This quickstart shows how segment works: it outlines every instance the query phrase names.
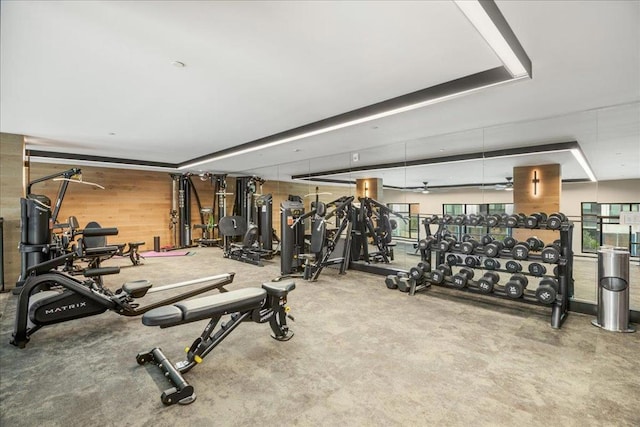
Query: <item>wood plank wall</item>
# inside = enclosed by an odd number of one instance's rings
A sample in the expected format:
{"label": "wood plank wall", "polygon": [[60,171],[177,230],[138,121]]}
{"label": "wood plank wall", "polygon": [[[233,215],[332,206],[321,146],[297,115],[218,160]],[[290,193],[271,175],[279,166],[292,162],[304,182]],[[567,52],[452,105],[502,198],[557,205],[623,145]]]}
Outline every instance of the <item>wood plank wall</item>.
{"label": "wood plank wall", "polygon": [[4,218],[3,229],[3,241],[4,245],[3,252],[0,256],[3,262],[5,291],[14,287],[20,273],[20,254],[17,248],[20,241],[20,199],[23,189],[23,137],[19,135],[0,133],[0,217]]}
{"label": "wood plank wall", "polygon": [[[527,215],[536,212],[544,212],[548,214],[559,211],[560,207],[561,183],[561,168],[559,164],[544,165],[521,167],[516,167],[513,169],[514,183],[513,200],[514,204],[514,212],[521,212]],[[534,230],[516,229],[513,236],[518,240],[524,240],[533,235],[541,238],[544,242],[549,243],[559,238],[559,233],[555,231],[543,230]],[[537,185],[537,194],[534,194],[533,176],[535,170],[537,177],[540,181]]]}
{"label": "wood plank wall", "polygon": [[[81,166],[83,180],[105,186],[104,190],[92,186],[70,183],[61,207],[58,222],[65,222],[69,216],[76,216],[82,228],[90,221],[95,221],[104,227],[116,227],[120,230],[118,236],[108,236],[108,243],[122,243],[138,241],[146,242],[141,250],[153,250],[153,236],[160,236],[162,245],[170,243],[169,216],[171,205],[171,179],[169,173]],[[31,163],[29,173],[30,180],[67,170],[75,166],[53,164]],[[60,182],[51,180],[33,185],[32,193],[47,195],[55,204]]]}

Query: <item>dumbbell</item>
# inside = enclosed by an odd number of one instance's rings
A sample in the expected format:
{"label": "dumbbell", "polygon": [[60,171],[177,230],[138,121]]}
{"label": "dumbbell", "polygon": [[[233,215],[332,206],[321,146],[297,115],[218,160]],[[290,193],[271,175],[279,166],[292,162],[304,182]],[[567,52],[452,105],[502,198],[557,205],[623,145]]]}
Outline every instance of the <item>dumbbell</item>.
{"label": "dumbbell", "polygon": [[530,249],[527,243],[525,242],[520,242],[514,246],[512,250],[512,257],[516,260],[525,260],[528,258]]}
{"label": "dumbbell", "polygon": [[453,218],[451,215],[447,214],[444,214],[441,220],[442,225],[443,224],[451,224],[452,220],[453,222]]}
{"label": "dumbbell", "polygon": [[440,284],[445,280],[445,276],[450,276],[452,272],[450,267],[445,264],[440,264],[436,269],[431,272],[429,276],[429,280],[435,283]]}
{"label": "dumbbell", "polygon": [[507,217],[505,223],[508,228],[513,228],[518,226],[520,221],[520,219],[518,215],[512,214]]}
{"label": "dumbbell", "polygon": [[448,254],[446,258],[446,262],[449,266],[453,266],[462,264],[463,262],[462,258],[455,254],[452,253]]}
{"label": "dumbbell", "polygon": [[547,217],[546,213],[541,212],[537,212],[530,215],[525,219],[524,223],[525,227],[531,229],[538,228],[540,224],[546,221]]}
{"label": "dumbbell", "polygon": [[514,273],[511,277],[507,282],[504,289],[506,294],[510,297],[516,299],[522,297],[523,294],[528,284],[528,280],[526,276],[520,273]]}
{"label": "dumbbell", "polygon": [[549,304],[553,303],[556,299],[559,287],[557,280],[549,277],[544,277],[540,282],[538,287],[535,292],[536,299],[541,303],[545,304]]}
{"label": "dumbbell", "polygon": [[429,278],[430,264],[427,262],[420,262],[417,266],[413,267],[409,270],[409,277],[414,280],[416,284],[422,284]]}
{"label": "dumbbell", "polygon": [[479,246],[479,244],[475,239],[471,238],[470,237],[467,241],[463,241],[460,245],[460,249],[463,254],[469,254],[473,253],[475,249]]}
{"label": "dumbbell", "polygon": [[499,261],[493,258],[485,258],[483,264],[485,269],[490,270],[495,270],[500,269],[501,266]]}
{"label": "dumbbell", "polygon": [[562,223],[567,221],[567,219],[566,215],[560,212],[556,212],[551,214],[550,214],[547,219],[547,223],[546,224],[548,229],[554,230],[558,230],[562,227]]}
{"label": "dumbbell", "polygon": [[482,235],[480,242],[483,246],[488,244],[494,241],[495,240],[493,236],[491,234],[487,234],[483,236]]}
{"label": "dumbbell", "polygon": [[398,276],[396,275],[387,275],[385,279],[385,283],[388,289],[397,289],[398,287]]}
{"label": "dumbbell", "polygon": [[498,225],[501,221],[501,216],[497,215],[489,215],[486,220],[489,227],[494,227]]}
{"label": "dumbbell", "polygon": [[422,239],[418,241],[417,248],[418,249],[422,251],[429,249],[433,240],[431,239]]}
{"label": "dumbbell", "polygon": [[468,281],[474,277],[474,270],[469,268],[463,267],[453,276],[452,281],[453,286],[458,289],[462,289],[467,286]]}
{"label": "dumbbell", "polygon": [[469,224],[473,226],[476,226],[484,224],[485,220],[484,216],[482,215],[471,214],[469,217]]}
{"label": "dumbbell", "polygon": [[467,256],[466,258],[465,256],[464,263],[465,265],[472,268],[476,267],[480,265],[480,259],[477,257],[471,256]]}
{"label": "dumbbell", "polygon": [[558,262],[560,258],[560,254],[561,252],[560,247],[554,244],[549,244],[542,250],[541,255],[543,262],[553,264]]}
{"label": "dumbbell", "polygon": [[479,291],[485,294],[488,294],[492,292],[495,285],[499,282],[500,278],[499,274],[493,271],[489,271],[484,273],[483,277],[478,280],[477,284]]}
{"label": "dumbbell", "polygon": [[442,238],[442,239],[438,244],[439,251],[446,252],[454,248],[454,247],[457,242],[455,238],[451,235],[447,235]]}
{"label": "dumbbell", "polygon": [[535,236],[531,236],[533,237],[529,237],[526,241],[529,247],[530,251],[538,251],[544,247],[545,245],[543,241],[537,237]]}
{"label": "dumbbell", "polygon": [[399,277],[398,280],[398,290],[402,292],[409,292],[411,288],[415,285],[415,280],[410,277]]}
{"label": "dumbbell", "polygon": [[499,257],[500,253],[504,246],[502,242],[497,240],[494,240],[494,241],[484,246],[484,254],[488,257],[492,258],[497,257]]}
{"label": "dumbbell", "polygon": [[473,238],[472,237],[470,234],[466,233],[462,235],[462,242],[464,242],[468,241]]}
{"label": "dumbbell", "polygon": [[553,275],[556,277],[560,276],[559,275],[559,267],[557,264],[555,267],[554,265],[553,271]]}
{"label": "dumbbell", "polygon": [[465,225],[467,221],[467,219],[465,215],[458,215],[454,220],[454,224],[457,225]]}
{"label": "dumbbell", "polygon": [[533,276],[540,277],[544,276],[546,273],[546,267],[543,265],[539,263],[531,263],[528,267],[528,269],[529,273],[533,275]]}
{"label": "dumbbell", "polygon": [[516,239],[510,236],[508,236],[503,239],[503,244],[505,248],[510,249],[511,249],[518,243]]}
{"label": "dumbbell", "polygon": [[508,260],[505,266],[505,267],[508,272],[513,273],[518,273],[523,270],[522,269],[522,264],[519,263],[513,260]]}

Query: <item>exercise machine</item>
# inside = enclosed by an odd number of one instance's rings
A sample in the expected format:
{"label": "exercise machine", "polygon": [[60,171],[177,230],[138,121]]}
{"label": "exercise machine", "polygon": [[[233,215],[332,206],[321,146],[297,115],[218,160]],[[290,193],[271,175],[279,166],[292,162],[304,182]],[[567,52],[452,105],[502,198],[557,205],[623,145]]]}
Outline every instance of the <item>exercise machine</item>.
{"label": "exercise machine", "polygon": [[[306,280],[316,281],[323,269],[332,266],[337,267],[340,274],[345,274],[350,260],[352,217],[350,213],[354,196],[345,196],[326,204],[318,201],[314,203],[311,211],[298,217],[290,227],[292,229],[307,218],[312,218],[310,244],[308,253],[299,253],[298,258],[304,260],[302,277]],[[329,229],[327,225],[332,217],[336,217],[336,228]],[[291,274],[284,277],[292,277]],[[332,208],[331,212],[327,211]]]}
{"label": "exercise machine", "polygon": [[[224,286],[233,281],[235,273],[229,273],[153,288],[149,281],[141,280],[124,283],[121,288],[114,292],[103,286],[100,276],[107,274],[115,274],[119,272],[119,267],[94,267],[81,270],[86,279],[82,280],[56,269],[65,265],[68,269],[76,259],[96,259],[113,254],[118,248],[113,246],[87,248],[84,244],[79,244],[75,250],[61,255],[29,267],[25,272],[26,279],[20,290],[17,303],[17,310],[11,344],[24,348],[32,335],[43,326],[99,314],[109,310],[125,316],[137,316],[155,308],[176,302],[215,289],[225,292]],[[137,300],[149,294],[192,285],[202,286],[145,306],[140,306]],[[117,234],[117,229],[107,228],[88,228],[82,231],[83,239]]]}
{"label": "exercise machine", "polygon": [[[407,222],[406,218],[392,210],[383,204],[369,197],[359,197],[360,206],[354,212],[356,226],[353,241],[352,258],[354,261],[363,260],[368,263],[373,262],[371,261],[388,263],[394,259],[393,249],[395,244],[392,240],[392,233],[397,227],[397,222],[389,216],[393,215]],[[370,237],[373,244],[377,247],[378,251],[370,253],[368,247]]]}
{"label": "exercise machine", "polygon": [[[33,266],[42,263],[59,255],[68,242],[64,236],[57,236],[52,233],[53,229],[64,227],[64,224],[58,224],[57,220],[68,186],[71,182],[105,188],[98,184],[82,181],[81,169],[76,168],[71,169],[39,178],[29,182],[26,197],[20,199],[21,211],[21,234],[19,248],[21,255],[21,271],[14,290],[14,294],[18,294],[26,279],[28,269]],[[32,189],[33,185],[50,180],[61,181],[56,200],[52,205],[50,198],[43,195],[33,194]]]}
{"label": "exercise machine", "polygon": [[281,266],[281,274],[284,276],[301,272],[303,268],[304,259],[299,256],[305,253],[305,243],[304,239],[305,229],[304,220],[298,219],[305,214],[305,210],[303,200],[300,196],[289,195],[287,200],[282,201],[280,206],[281,220],[281,248],[280,252]]}
{"label": "exercise machine", "polygon": [[[186,359],[174,364],[164,354],[160,348],[155,348],[148,352],[137,354],[136,359],[138,364],[154,363],[161,370],[172,386],[161,393],[162,404],[169,405],[177,403],[184,404],[192,403],[197,398],[193,388],[182,376],[198,364],[235,329],[243,322],[248,321],[259,323],[269,322],[273,338],[279,341],[287,341],[292,338],[293,333],[286,324],[286,318],[294,319],[288,313],[287,299],[288,293],[295,289],[295,282],[289,281],[280,283],[263,283],[261,288],[247,288],[216,295],[207,296],[154,309],[143,315],[142,323],[147,326],[156,326],[166,328],[202,320],[210,319],[202,332],[186,350]],[[230,314],[230,319],[216,328],[222,317]]]}

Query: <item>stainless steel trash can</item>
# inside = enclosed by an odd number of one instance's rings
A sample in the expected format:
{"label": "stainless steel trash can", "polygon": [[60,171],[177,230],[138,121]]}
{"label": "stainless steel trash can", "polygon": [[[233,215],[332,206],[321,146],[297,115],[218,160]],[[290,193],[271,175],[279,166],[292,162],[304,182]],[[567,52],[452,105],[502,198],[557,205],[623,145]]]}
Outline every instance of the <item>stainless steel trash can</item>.
{"label": "stainless steel trash can", "polygon": [[601,246],[598,251],[597,318],[593,320],[592,324],[609,331],[624,332],[634,332],[629,323],[629,269],[630,255],[627,248]]}

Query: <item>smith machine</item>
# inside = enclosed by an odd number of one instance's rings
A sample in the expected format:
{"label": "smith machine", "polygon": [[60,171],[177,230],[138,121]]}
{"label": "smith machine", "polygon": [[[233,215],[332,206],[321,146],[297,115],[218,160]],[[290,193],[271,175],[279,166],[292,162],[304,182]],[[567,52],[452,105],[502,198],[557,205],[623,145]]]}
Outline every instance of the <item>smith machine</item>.
{"label": "smith machine", "polygon": [[[170,222],[169,227],[173,232],[173,248],[183,248],[193,246],[193,242],[203,246],[210,246],[219,245],[222,239],[221,235],[216,236],[214,231],[217,226],[216,221],[216,213],[218,220],[226,215],[226,196],[231,193],[226,193],[226,174],[215,174],[207,173],[196,175],[189,173],[183,174],[171,174],[172,182],[172,207],[170,213]],[[199,176],[200,180],[210,182],[213,190],[213,199],[211,207],[203,207],[200,197],[192,180],[192,176]],[[200,224],[191,225],[192,203],[192,195],[195,199],[200,217]],[[202,229],[202,237],[198,239],[193,239],[192,229]]]}

